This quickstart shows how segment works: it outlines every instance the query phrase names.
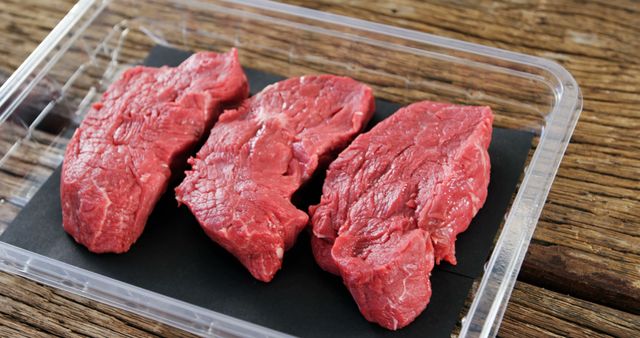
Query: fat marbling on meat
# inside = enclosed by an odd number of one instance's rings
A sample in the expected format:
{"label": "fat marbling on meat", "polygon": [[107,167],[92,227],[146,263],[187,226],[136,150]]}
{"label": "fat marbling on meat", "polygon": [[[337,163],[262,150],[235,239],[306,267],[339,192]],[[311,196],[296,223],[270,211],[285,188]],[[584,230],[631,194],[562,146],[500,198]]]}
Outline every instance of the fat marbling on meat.
{"label": "fat marbling on meat", "polygon": [[119,253],[126,252],[142,233],[148,217],[158,200],[166,189],[173,174],[182,170],[189,152],[211,127],[224,106],[238,103],[248,96],[248,84],[235,49],[225,54],[206,52],[196,53],[177,67],[154,68],[138,66],[128,70],[106,90],[99,102],[94,103],[70,141],[66,150],[61,177],[61,195],[64,229],[77,241],[96,253],[112,252]]}
{"label": "fat marbling on meat", "polygon": [[316,260],[323,269],[341,276],[366,319],[392,330],[403,327],[411,322],[425,309],[431,296],[430,273],[434,264],[444,259],[456,265],[455,240],[457,235],[465,230],[486,199],[490,170],[490,162],[487,150],[491,139],[493,115],[489,107],[464,106],[424,101],[402,108],[368,132],[356,138],[329,167],[320,204],[310,208],[313,229],[312,248]]}
{"label": "fat marbling on meat", "polygon": [[291,204],[291,197],[314,173],[317,168],[343,149],[368,122],[374,110],[374,101],[370,88],[350,78],[327,75],[319,75],[288,79],[269,86],[234,110],[225,111],[213,128],[205,145],[190,162],[194,166],[176,191],[178,201],[187,205],[210,238],[237,257],[255,278],[266,282],[272,279],[281,266],[284,252],[293,245],[298,234],[308,224],[308,215]]}

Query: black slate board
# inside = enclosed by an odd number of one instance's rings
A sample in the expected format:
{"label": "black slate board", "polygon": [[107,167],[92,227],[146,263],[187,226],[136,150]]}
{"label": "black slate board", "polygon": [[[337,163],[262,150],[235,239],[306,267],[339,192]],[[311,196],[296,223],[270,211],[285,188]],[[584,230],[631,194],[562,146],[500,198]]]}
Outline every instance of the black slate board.
{"label": "black slate board", "polygon": [[[315,336],[368,337],[372,336],[405,337],[448,337],[456,322],[474,278],[480,275],[498,229],[519,179],[533,136],[528,132],[495,128],[490,149],[492,168],[487,202],[474,219],[468,231],[460,235],[456,244],[458,265],[454,267],[446,264],[436,267],[431,276],[433,293],[431,301],[425,312],[406,328],[395,332],[388,331],[368,322],[362,317],[350,295],[338,278],[322,271],[315,263],[309,247],[309,238],[306,232],[302,234],[294,248],[286,254],[283,268],[269,284],[258,282],[228,253],[209,240],[185,207],[177,208],[172,189],[162,198],[148,221],[145,232],[128,253],[120,255],[96,255],[77,244],[62,230],[59,193],[60,167],[56,170],[0,238],[4,242],[122,281],[219,312],[288,333],[308,337]],[[151,66],[177,65],[191,53],[157,46],[153,49],[144,64]],[[245,67],[253,93],[282,78]],[[303,206],[319,200],[322,177],[318,177],[297,195]],[[399,106],[389,102],[377,101],[377,111],[373,123],[380,121],[395,111]]]}

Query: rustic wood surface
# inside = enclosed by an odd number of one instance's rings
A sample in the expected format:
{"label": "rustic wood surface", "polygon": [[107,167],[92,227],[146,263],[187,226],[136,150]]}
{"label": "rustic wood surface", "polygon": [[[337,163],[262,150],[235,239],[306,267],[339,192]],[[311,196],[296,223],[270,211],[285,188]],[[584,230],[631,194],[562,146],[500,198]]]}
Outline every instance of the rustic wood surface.
{"label": "rustic wood surface", "polygon": [[[556,60],[570,70],[580,85],[584,96],[584,110],[550,193],[500,329],[499,336],[640,336],[640,107],[640,2],[629,1],[553,2],[522,1],[515,3],[488,1],[392,1],[384,2],[291,0],[294,4],[540,56]],[[184,332],[150,320],[15,276],[0,272],[0,336],[38,336],[49,335],[72,336],[182,336]],[[43,0],[4,0],[0,8],[0,71],[11,72],[22,62],[73,4],[67,0],[54,3]],[[12,188],[13,177],[29,172],[51,170],[54,166],[47,159],[29,158],[25,152],[25,158],[8,163],[11,172],[0,172],[0,202]],[[20,208],[9,203],[0,203],[0,222],[9,222]],[[0,150],[10,144],[10,137],[3,133],[0,139]],[[35,153],[39,144],[28,145]],[[47,138],[46,132],[36,137]]]}

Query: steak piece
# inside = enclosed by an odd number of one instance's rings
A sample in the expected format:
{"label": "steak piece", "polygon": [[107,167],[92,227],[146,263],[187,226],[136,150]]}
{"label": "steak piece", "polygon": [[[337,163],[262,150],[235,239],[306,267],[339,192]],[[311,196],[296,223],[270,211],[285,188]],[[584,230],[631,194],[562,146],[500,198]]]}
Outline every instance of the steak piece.
{"label": "steak piece", "polygon": [[246,101],[236,110],[225,111],[213,129],[205,145],[190,162],[193,167],[176,191],[177,200],[187,205],[210,238],[235,255],[254,277],[265,282],[270,281],[281,266],[284,251],[292,247],[298,234],[308,224],[308,215],[291,204],[292,194],[312,176],[318,166],[324,164],[345,147],[370,119],[374,110],[374,101],[370,88],[350,78],[325,75],[290,78],[269,86],[255,96]]}
{"label": "steak piece", "polygon": [[359,136],[329,167],[320,204],[310,207],[313,228],[312,247],[315,258],[324,270],[341,276],[366,319],[392,330],[406,326],[420,314],[429,302],[431,291],[429,277],[434,263],[444,259],[455,265],[455,236],[465,230],[486,199],[490,170],[490,162],[487,150],[491,139],[493,115],[489,107],[462,106],[424,101],[401,109],[367,133]]}
{"label": "steak piece", "polygon": [[142,233],[147,219],[156,203],[168,186],[172,173],[179,173],[184,166],[188,153],[210,128],[225,105],[235,104],[248,97],[248,84],[235,49],[225,54],[205,52],[195,54],[176,68],[159,68],[135,67],[126,71],[103,95],[101,101],[95,103],[73,136],[66,150],[61,179],[61,195],[64,229],[79,243],[96,253],[112,252],[119,253],[126,252]]}

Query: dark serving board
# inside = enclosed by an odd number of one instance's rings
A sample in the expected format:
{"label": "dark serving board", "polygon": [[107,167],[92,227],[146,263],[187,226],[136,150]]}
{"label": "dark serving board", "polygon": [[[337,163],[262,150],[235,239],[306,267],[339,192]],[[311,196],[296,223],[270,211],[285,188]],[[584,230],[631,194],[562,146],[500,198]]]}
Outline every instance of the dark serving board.
{"label": "dark serving board", "polygon": [[[377,336],[400,337],[448,337],[455,325],[474,278],[481,274],[496,234],[517,184],[530,148],[533,133],[495,128],[489,151],[492,165],[491,180],[487,201],[470,226],[469,230],[459,236],[456,245],[458,265],[454,267],[445,263],[435,268],[431,276],[433,295],[427,309],[410,326],[395,332],[386,330],[365,320],[339,278],[324,272],[315,264],[309,245],[309,235],[304,231],[293,249],[286,253],[283,267],[272,282],[267,284],[257,281],[228,253],[210,240],[201,229],[195,219],[185,207],[177,207],[172,188],[165,194],[148,220],[145,232],[129,252],[120,255],[110,254],[96,255],[77,244],[62,230],[59,192],[60,168],[50,177],[2,236],[0,240],[17,246],[100,274],[222,313],[294,335],[325,337],[366,337]],[[144,63],[150,66],[177,65],[191,53],[157,46],[153,49]],[[245,67],[253,93],[283,78]],[[321,193],[322,178],[318,177],[304,188],[297,196],[302,206],[317,202]],[[391,114],[400,106],[378,100],[373,125]]]}

